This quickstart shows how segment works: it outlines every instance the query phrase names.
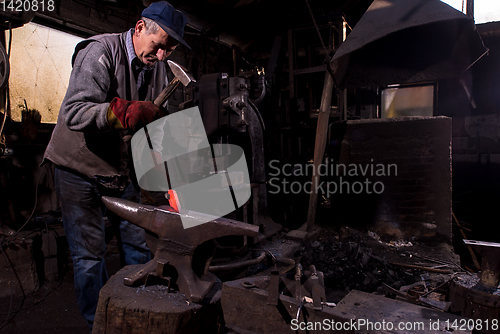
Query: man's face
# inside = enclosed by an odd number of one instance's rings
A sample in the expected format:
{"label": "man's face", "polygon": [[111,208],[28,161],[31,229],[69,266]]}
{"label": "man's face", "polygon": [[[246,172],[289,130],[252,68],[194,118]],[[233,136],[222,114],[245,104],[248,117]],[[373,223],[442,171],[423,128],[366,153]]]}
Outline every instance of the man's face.
{"label": "man's face", "polygon": [[135,51],[137,56],[141,62],[148,66],[151,66],[158,61],[162,61],[168,57],[173,52],[179,43],[167,34],[161,27],[156,34],[148,34],[147,35],[143,20],[139,20],[136,25],[133,41]]}

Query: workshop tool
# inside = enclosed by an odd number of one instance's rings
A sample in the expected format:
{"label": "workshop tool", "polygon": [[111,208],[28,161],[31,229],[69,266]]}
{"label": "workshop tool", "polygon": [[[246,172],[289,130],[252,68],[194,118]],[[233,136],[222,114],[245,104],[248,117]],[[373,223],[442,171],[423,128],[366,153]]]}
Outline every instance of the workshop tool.
{"label": "workshop tool", "polygon": [[[197,247],[205,242],[216,238],[233,235],[256,237],[260,227],[225,218],[220,218],[186,229],[182,225],[181,217],[188,215],[179,213],[169,206],[163,206],[155,207],[136,203],[122,199],[103,196],[102,200],[108,209],[124,219],[156,235],[158,239],[154,258],[143,266],[142,269],[124,278],[124,284],[130,286],[139,286],[143,284],[150,273],[159,272],[162,279],[172,278],[172,283],[177,284],[179,291],[186,295],[192,302],[200,302],[216,280],[215,276],[207,271],[210,259],[204,264],[205,271],[198,277],[193,268],[194,260],[193,256]],[[196,213],[189,212],[190,218],[197,220]],[[168,276],[166,272],[167,261],[171,272]]]}
{"label": "workshop tool", "polygon": [[162,105],[173,93],[180,85],[182,83],[186,88],[191,83],[196,81],[187,71],[184,67],[170,60],[167,60],[167,63],[172,71],[174,78],[160,94],[154,101],[154,105]]}
{"label": "workshop tool", "polygon": [[324,286],[324,280],[322,272],[317,272],[315,266],[311,264],[310,269],[311,274],[309,278],[305,283],[306,289],[309,287],[309,291],[311,291],[313,302],[313,308],[316,310],[322,310],[322,302],[326,302],[326,298]]}
{"label": "workshop tool", "polygon": [[488,289],[497,289],[499,284],[500,270],[500,243],[489,242],[472,240],[463,239],[464,244],[468,247],[472,247],[474,249],[482,256],[481,267],[480,284],[484,287]]}
{"label": "workshop tool", "polygon": [[[166,61],[174,74],[174,80],[170,81],[166,88],[162,90],[162,91],[154,101],[154,105],[162,106],[165,102],[175,91],[179,87],[181,83],[187,88],[191,83],[197,81],[187,71],[184,67],[170,60]],[[123,137],[124,142],[129,142],[132,138],[132,134],[128,134]]]}
{"label": "workshop tool", "polygon": [[[289,274],[285,274],[280,277],[284,283],[286,288],[284,291],[294,297],[297,305],[302,303],[304,298],[311,298],[314,310],[322,310],[322,305],[325,305],[326,301],[326,297],[323,272],[316,270],[315,265],[310,265],[309,270],[302,270],[302,267],[299,263],[295,268],[293,275]],[[272,295],[272,284],[269,285],[269,294]],[[271,283],[272,281],[272,275],[271,277]]]}
{"label": "workshop tool", "polygon": [[[357,319],[351,312],[338,312],[336,307],[324,307],[320,310],[315,310],[313,306],[314,302],[303,294],[311,295],[302,286],[303,296],[299,303],[292,294],[295,287],[295,273],[291,272],[288,280],[285,274],[280,275],[280,281],[287,283],[287,288],[277,294],[278,298],[278,305],[269,305],[268,301],[271,276],[255,276],[224,282],[222,289],[221,303],[226,327],[235,332],[252,334],[263,333],[303,333],[316,331],[291,330],[291,326],[295,321],[309,323],[327,322],[338,323],[351,323]],[[348,326],[332,328],[334,333],[351,333],[355,332]],[[302,276],[304,280],[310,274],[309,270],[304,270]],[[332,303],[321,303],[326,306]],[[323,330],[322,333],[331,331]]]}

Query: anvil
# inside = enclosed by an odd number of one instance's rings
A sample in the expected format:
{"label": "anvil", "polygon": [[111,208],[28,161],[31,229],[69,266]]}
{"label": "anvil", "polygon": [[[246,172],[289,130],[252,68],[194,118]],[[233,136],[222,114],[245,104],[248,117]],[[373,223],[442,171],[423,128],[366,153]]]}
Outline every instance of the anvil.
{"label": "anvil", "polygon": [[[199,277],[193,269],[193,255],[197,247],[203,243],[212,239],[227,236],[247,236],[254,237],[258,235],[259,227],[230,219],[218,218],[187,229],[183,227],[181,217],[185,214],[177,212],[171,207],[166,205],[157,207],[135,203],[124,199],[114,198],[103,196],[102,200],[108,209],[124,219],[158,236],[158,241],[154,258],[144,265],[142,269],[124,279],[124,285],[135,286],[142,285],[148,274],[156,271],[159,261],[162,265],[166,261],[177,270],[177,276],[176,283],[180,292],[185,294],[192,302],[200,302],[215,282],[216,277],[206,272]],[[191,215],[191,219],[196,219],[196,215]]]}

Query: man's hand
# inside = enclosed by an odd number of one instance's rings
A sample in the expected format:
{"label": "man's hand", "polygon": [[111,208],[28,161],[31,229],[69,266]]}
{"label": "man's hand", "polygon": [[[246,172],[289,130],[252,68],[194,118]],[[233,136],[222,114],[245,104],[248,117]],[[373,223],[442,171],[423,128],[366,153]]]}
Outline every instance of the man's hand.
{"label": "man's hand", "polygon": [[125,129],[129,129],[135,132],[135,131],[157,119],[167,115],[167,111],[151,102],[141,101],[129,101],[115,97],[110,103],[107,113],[107,120],[110,127],[118,130]]}

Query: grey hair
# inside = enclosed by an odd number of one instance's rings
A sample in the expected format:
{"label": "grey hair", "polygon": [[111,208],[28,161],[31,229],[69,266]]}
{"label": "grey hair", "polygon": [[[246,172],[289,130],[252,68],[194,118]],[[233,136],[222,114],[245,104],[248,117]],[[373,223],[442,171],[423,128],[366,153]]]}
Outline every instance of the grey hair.
{"label": "grey hair", "polygon": [[152,34],[156,34],[159,31],[160,27],[154,20],[148,18],[142,17],[141,18],[145,24],[145,31],[146,35]]}

